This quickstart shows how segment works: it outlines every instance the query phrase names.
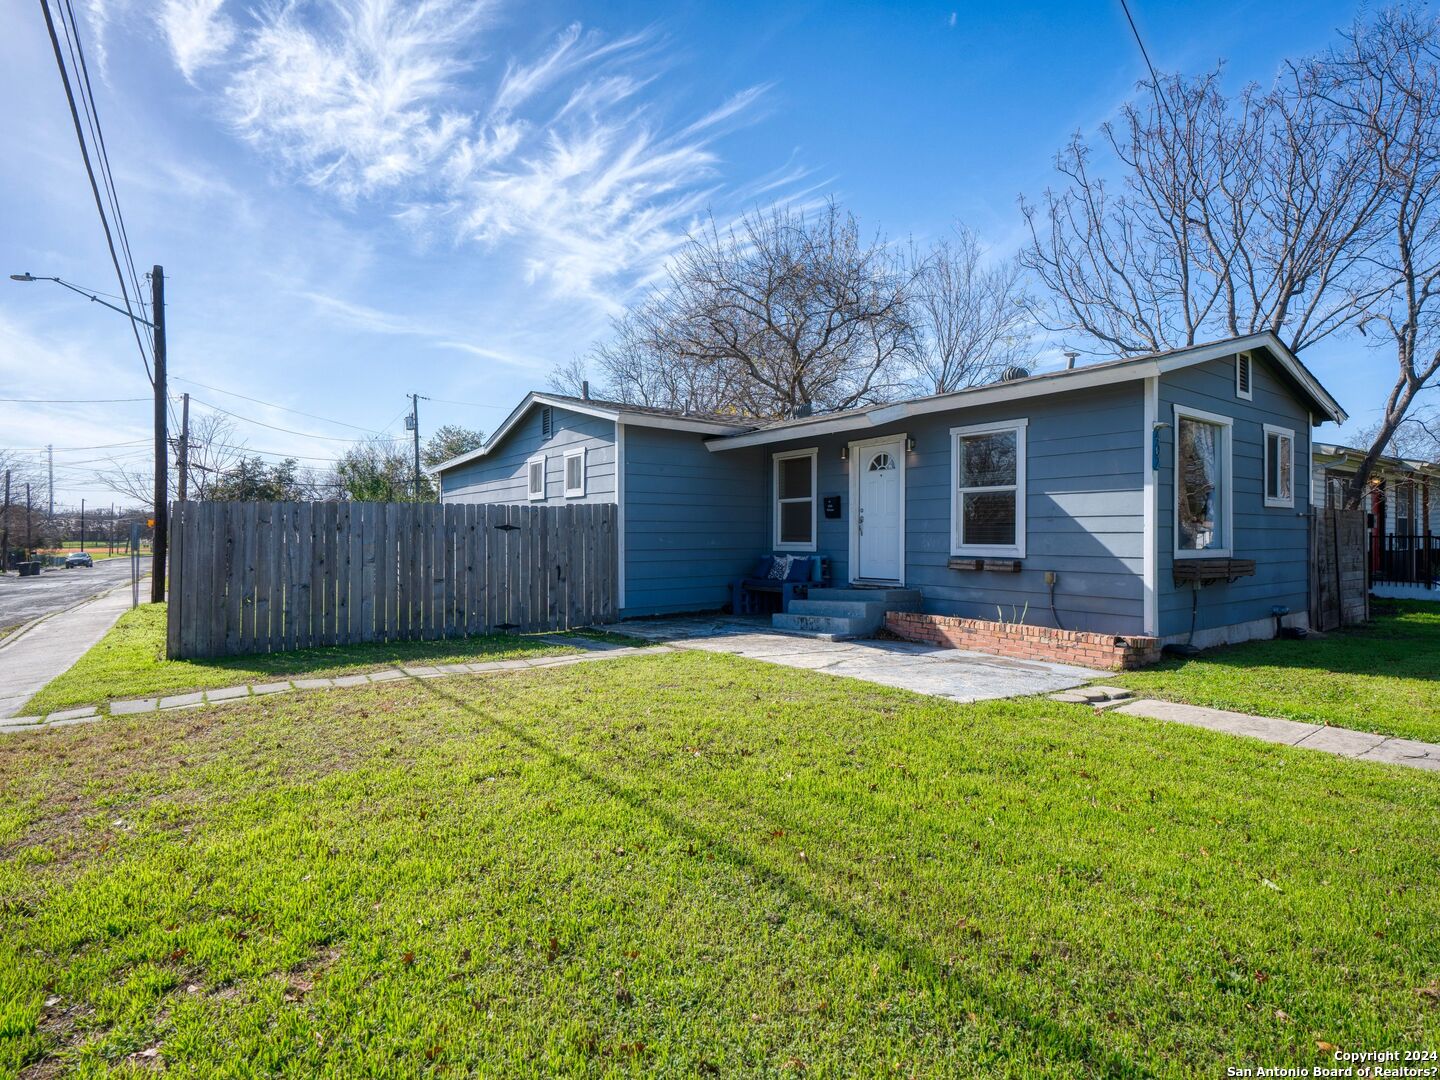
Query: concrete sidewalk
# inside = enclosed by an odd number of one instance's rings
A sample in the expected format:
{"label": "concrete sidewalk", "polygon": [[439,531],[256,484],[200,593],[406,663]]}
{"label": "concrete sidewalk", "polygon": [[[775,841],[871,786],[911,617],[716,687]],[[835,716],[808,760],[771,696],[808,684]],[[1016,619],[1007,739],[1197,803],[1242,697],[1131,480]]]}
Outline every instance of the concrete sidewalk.
{"label": "concrete sidewalk", "polygon": [[47,617],[11,639],[0,650],[0,718],[15,717],[31,697],[53,679],[68,670],[90,648],[100,640],[131,605],[131,587],[128,583],[69,609]]}
{"label": "concrete sidewalk", "polygon": [[1232,735],[1254,738],[1273,743],[1293,746],[1360,760],[1396,764],[1432,771],[1440,771],[1440,745],[1276,718],[1264,717],[1172,702],[1142,699],[1114,708],[1116,712],[1180,723]]}

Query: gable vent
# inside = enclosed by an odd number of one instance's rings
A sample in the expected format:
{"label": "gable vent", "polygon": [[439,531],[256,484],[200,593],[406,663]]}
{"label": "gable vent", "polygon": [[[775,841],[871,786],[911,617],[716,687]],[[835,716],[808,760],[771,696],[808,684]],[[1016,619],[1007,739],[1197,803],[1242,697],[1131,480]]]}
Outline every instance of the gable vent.
{"label": "gable vent", "polygon": [[1239,398],[1250,400],[1252,396],[1252,356],[1248,351],[1236,354],[1236,393]]}
{"label": "gable vent", "polygon": [[541,418],[542,434],[543,438],[548,439],[553,436],[553,413],[551,407],[543,406],[541,412]]}

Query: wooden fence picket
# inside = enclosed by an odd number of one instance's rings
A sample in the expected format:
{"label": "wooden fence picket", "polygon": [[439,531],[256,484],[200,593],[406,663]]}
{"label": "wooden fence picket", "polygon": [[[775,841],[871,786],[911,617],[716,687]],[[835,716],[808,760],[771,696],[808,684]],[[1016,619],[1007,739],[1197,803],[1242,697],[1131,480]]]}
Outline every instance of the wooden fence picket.
{"label": "wooden fence picket", "polygon": [[594,504],[551,506],[484,504],[248,503],[175,503],[166,650],[173,659],[285,651],[330,645],[449,638],[503,631],[528,633],[567,628],[614,619],[618,575],[615,506]]}

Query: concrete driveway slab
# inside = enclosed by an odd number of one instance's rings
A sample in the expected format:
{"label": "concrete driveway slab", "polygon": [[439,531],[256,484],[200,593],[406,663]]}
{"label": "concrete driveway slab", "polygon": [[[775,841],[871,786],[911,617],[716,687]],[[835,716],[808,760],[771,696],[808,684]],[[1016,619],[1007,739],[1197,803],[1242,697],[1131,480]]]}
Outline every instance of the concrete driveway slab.
{"label": "concrete driveway slab", "polygon": [[603,629],[668,644],[675,648],[727,653],[766,662],[905,689],[962,702],[1051,693],[1076,687],[1106,676],[1107,672],[1060,664],[1012,659],[901,641],[868,639],[833,642],[774,631],[765,619],[724,616],[686,616],[626,621]]}

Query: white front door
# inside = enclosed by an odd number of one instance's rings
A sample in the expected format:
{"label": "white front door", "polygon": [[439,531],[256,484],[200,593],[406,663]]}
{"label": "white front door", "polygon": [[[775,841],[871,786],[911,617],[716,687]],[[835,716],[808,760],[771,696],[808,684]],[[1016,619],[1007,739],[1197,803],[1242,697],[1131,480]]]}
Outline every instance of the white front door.
{"label": "white front door", "polygon": [[903,582],[904,513],[904,436],[890,439],[854,444],[850,455],[855,471],[852,487],[854,506],[854,526],[852,531],[853,579]]}

